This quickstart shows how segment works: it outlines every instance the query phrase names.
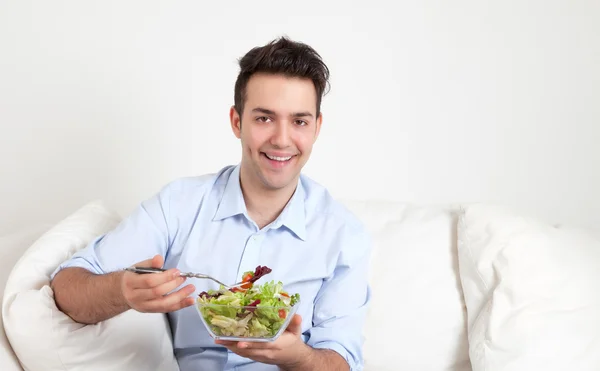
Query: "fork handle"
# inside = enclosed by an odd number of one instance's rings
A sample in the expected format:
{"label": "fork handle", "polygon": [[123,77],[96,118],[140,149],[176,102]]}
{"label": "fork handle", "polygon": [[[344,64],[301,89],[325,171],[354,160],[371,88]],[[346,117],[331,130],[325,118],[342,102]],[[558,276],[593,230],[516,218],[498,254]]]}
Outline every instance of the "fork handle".
{"label": "fork handle", "polygon": [[127,268],[126,270],[136,273],[141,274],[160,273],[166,271],[166,269],[159,268],[145,267],[135,267],[131,268]]}

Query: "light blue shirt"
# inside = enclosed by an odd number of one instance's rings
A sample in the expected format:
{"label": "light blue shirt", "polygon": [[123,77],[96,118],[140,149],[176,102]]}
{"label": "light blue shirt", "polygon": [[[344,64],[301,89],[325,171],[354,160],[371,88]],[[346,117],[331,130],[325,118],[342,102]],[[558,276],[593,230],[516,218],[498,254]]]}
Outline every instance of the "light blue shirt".
{"label": "light blue shirt", "polygon": [[[361,222],[330,196],[326,189],[302,174],[293,196],[277,219],[260,230],[248,215],[239,182],[239,165],[226,167],[214,174],[185,178],[171,182],[153,197],[145,201],[114,230],[98,238],[59,267],[53,274],[66,267],[82,267],[99,274],[117,271],[158,254],[165,258],[165,268],[177,268],[183,272],[202,272],[228,283],[239,282],[244,271],[254,271],[259,264],[271,268],[272,272],[256,282],[281,281],[288,292],[300,294],[301,303],[297,313],[302,316],[303,341],[314,348],[325,348],[338,352],[349,364],[352,370],[363,370],[362,328],[371,294],[367,279],[370,250],[370,239]],[[173,336],[175,355],[182,371],[201,370],[232,370],[249,371],[278,370],[277,366],[262,364],[239,356],[216,344],[205,328],[196,309],[192,306],[168,314]],[[192,283],[196,286],[195,298],[202,291],[219,288],[211,280],[189,279],[182,286]]]}

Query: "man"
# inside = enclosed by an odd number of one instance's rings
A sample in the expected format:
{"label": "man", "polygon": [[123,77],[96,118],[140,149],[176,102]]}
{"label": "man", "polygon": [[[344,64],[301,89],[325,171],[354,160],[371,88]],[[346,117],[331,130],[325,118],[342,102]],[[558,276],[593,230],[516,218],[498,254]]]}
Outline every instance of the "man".
{"label": "man", "polygon": [[[362,370],[362,326],[370,296],[367,273],[370,250],[369,237],[360,223],[331,197],[324,188],[301,173],[319,133],[322,124],[321,99],[328,83],[329,71],[317,53],[307,45],[282,38],[264,46],[251,49],[240,61],[240,71],[235,85],[234,104],[230,111],[231,128],[242,145],[241,162],[235,166],[227,166],[213,174],[175,180],[145,202],[113,231],[98,238],[55,270],[52,282],[57,306],[76,321],[91,324],[106,320],[127,310],[167,313],[173,333],[174,351],[182,371],[193,370]],[[218,288],[212,281],[180,278],[178,272],[202,272],[228,283],[239,282],[243,272],[252,271],[259,265],[270,267],[273,271],[263,279],[281,281],[288,292],[300,294],[300,308],[286,330],[275,342],[267,343],[214,341],[205,329],[193,305],[200,292]],[[167,272],[144,275],[122,271],[132,265],[165,268]]]}

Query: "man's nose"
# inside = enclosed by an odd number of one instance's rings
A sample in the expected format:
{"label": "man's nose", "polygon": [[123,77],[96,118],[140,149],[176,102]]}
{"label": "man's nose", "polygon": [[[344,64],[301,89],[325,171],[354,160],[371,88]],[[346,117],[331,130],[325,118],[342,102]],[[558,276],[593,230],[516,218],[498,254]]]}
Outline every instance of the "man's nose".
{"label": "man's nose", "polygon": [[289,125],[291,124],[287,121],[283,120],[278,122],[274,125],[274,129],[273,133],[271,137],[271,144],[279,148],[284,148],[290,145],[291,141],[290,135],[291,133]]}

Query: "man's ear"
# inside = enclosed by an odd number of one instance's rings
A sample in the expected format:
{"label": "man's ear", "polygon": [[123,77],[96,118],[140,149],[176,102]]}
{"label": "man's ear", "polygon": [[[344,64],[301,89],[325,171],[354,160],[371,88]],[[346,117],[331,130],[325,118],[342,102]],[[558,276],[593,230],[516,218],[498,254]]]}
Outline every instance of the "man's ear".
{"label": "man's ear", "polygon": [[316,129],[315,134],[314,141],[316,141],[319,135],[322,123],[322,119],[323,117],[322,112],[320,112],[318,117],[315,123],[316,123]]}
{"label": "man's ear", "polygon": [[230,109],[230,121],[233,133],[239,140],[241,137],[241,118],[236,109],[233,105]]}

